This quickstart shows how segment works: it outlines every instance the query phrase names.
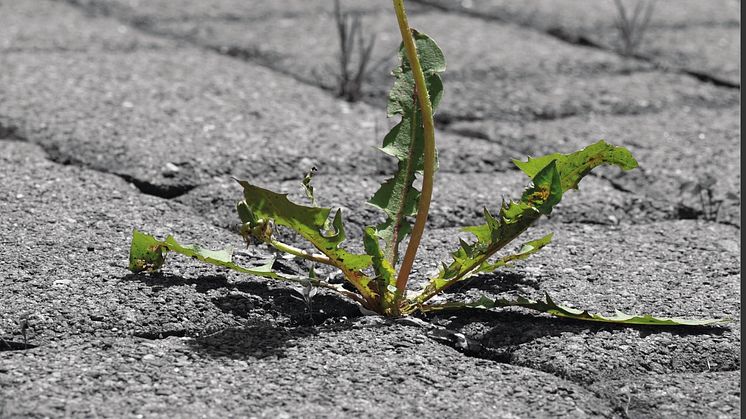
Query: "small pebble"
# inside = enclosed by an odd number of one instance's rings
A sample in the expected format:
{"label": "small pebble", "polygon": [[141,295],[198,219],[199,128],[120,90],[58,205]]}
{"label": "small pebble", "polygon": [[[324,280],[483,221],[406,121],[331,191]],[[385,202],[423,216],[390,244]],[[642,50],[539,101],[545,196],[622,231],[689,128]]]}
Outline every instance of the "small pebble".
{"label": "small pebble", "polygon": [[53,287],[58,287],[70,285],[72,282],[73,281],[66,279],[62,279],[64,280],[55,280],[53,284]]}
{"label": "small pebble", "polygon": [[174,164],[170,162],[163,167],[162,171],[162,175],[165,177],[172,177],[176,175],[180,170],[179,167]]}

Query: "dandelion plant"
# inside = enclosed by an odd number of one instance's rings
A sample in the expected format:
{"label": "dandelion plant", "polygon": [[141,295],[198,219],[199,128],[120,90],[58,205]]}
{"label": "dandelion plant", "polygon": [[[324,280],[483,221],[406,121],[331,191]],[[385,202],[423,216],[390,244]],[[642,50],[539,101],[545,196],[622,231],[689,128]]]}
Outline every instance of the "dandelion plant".
{"label": "dandelion plant", "polygon": [[[313,170],[301,182],[312,205],[306,206],[291,202],[286,195],[264,189],[246,180],[237,180],[244,193],[236,207],[241,223],[240,233],[247,243],[266,244],[277,251],[308,262],[312,266],[324,266],[341,272],[349,287],[332,283],[312,269],[313,275],[290,275],[275,271],[273,260],[256,267],[244,267],[233,262],[231,250],[212,251],[196,245],[181,245],[171,235],[163,241],[135,229],[130,252],[130,269],[135,272],[160,270],[168,252],[175,252],[212,264],[255,276],[298,283],[333,290],[358,303],[365,309],[389,317],[395,317],[468,307],[490,309],[505,307],[521,307],[547,313],[559,317],[600,322],[658,325],[701,325],[715,323],[721,320],[692,320],[620,314],[608,317],[560,305],[547,294],[542,302],[519,297],[515,300],[482,298],[475,301],[436,303],[431,300],[450,287],[476,275],[493,271],[535,253],[551,242],[552,234],[526,242],[514,253],[501,252],[544,215],[549,215],[567,191],[578,188],[580,180],[598,165],[613,165],[625,170],[637,168],[637,162],[627,149],[600,141],[574,153],[556,154],[514,162],[532,181],[518,200],[504,201],[494,213],[484,208],[484,223],[462,229],[475,237],[471,242],[462,240],[449,261],[417,292],[407,287],[429,211],[437,162],[433,113],[443,97],[443,85],[440,75],[446,68],[444,55],[432,39],[423,33],[410,28],[402,0],[392,0],[402,40],[399,52],[400,64],[393,72],[394,84],[389,94],[387,116],[400,119],[383,139],[382,152],[398,160],[397,170],[373,195],[369,202],[385,214],[385,221],[364,229],[363,246],[366,253],[354,253],[341,246],[346,239],[341,209],[317,207],[312,184]],[[298,247],[282,242],[277,233],[281,229],[292,230],[309,243],[307,247]],[[414,187],[417,178],[421,179],[421,192]],[[399,249],[407,236],[406,249]]]}

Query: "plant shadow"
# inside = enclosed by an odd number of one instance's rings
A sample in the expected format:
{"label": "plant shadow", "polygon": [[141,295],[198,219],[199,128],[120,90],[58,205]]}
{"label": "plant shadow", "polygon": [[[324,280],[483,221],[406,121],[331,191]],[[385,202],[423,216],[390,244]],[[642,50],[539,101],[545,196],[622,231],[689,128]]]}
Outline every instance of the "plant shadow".
{"label": "plant shadow", "polygon": [[713,325],[709,326],[662,326],[628,325],[591,322],[553,317],[538,313],[534,314],[514,309],[507,309],[499,311],[476,309],[465,309],[451,312],[444,312],[424,317],[428,322],[444,325],[449,329],[464,334],[472,341],[468,350],[477,356],[492,359],[499,362],[511,363],[511,353],[520,346],[542,338],[560,337],[568,333],[576,335],[592,334],[634,329],[638,331],[640,338],[662,333],[667,333],[677,336],[708,335],[721,335],[727,331],[726,327]]}
{"label": "plant shadow", "polygon": [[309,311],[307,306],[303,303],[299,291],[285,284],[272,284],[262,281],[250,281],[230,282],[224,274],[204,275],[192,278],[177,275],[156,273],[147,275],[135,274],[127,274],[121,279],[142,282],[156,290],[164,289],[173,286],[194,285],[196,291],[205,295],[212,290],[223,289],[231,291],[239,291],[225,296],[214,297],[210,300],[222,311],[241,317],[248,318],[251,311],[258,310],[271,311],[288,317],[292,326],[309,326],[335,318],[352,318],[361,316],[358,306],[354,303],[329,291],[321,289],[313,299]]}
{"label": "plant shadow", "polygon": [[7,351],[13,351],[33,349],[39,346],[27,342],[15,341],[8,339],[7,340],[0,336],[0,352]]}
{"label": "plant shadow", "polygon": [[270,357],[284,357],[287,349],[291,346],[294,339],[312,335],[316,333],[313,328],[301,327],[290,328],[286,327],[279,327],[271,321],[252,319],[243,326],[224,328],[214,333],[197,337],[189,341],[189,346],[196,352],[214,358],[222,358],[245,359],[249,358],[258,359]]}
{"label": "plant shadow", "polygon": [[[594,322],[560,318],[516,308],[495,310],[471,309],[470,308],[421,316],[432,323],[444,325],[449,329],[456,331],[469,331],[476,347],[487,346],[493,349],[503,348],[507,350],[540,338],[561,336],[566,333],[583,334],[632,329],[637,330],[641,338],[664,332],[677,336],[700,335],[721,335],[728,329],[720,325],[702,326],[660,326],[630,325]],[[493,273],[478,275],[444,292],[457,300],[472,300],[476,297],[484,294],[495,295],[514,292],[522,288],[540,289],[540,284],[538,280],[531,278],[520,272],[504,271],[497,271]]]}
{"label": "plant shadow", "polygon": [[470,290],[475,290],[496,293],[500,293],[514,291],[521,287],[527,287],[539,290],[540,285],[538,280],[527,276],[521,272],[507,271],[497,271],[490,273],[477,275],[466,280],[444,291],[445,294],[458,294],[465,293]]}
{"label": "plant shadow", "polygon": [[252,281],[238,282],[228,281],[227,277],[220,274],[189,277],[165,273],[148,274],[127,274],[120,279],[143,283],[157,292],[176,286],[193,286],[198,293],[207,294],[214,290],[227,290],[209,298],[220,311],[244,320],[242,325],[226,327],[212,333],[198,334],[181,330],[138,333],[134,336],[149,339],[161,339],[169,336],[192,337],[190,344],[196,351],[214,357],[251,358],[262,358],[272,356],[282,357],[289,341],[317,334],[331,327],[344,327],[347,319],[356,318],[362,315],[357,305],[325,290],[321,290],[312,300],[310,307],[303,303],[300,293],[286,284]]}
{"label": "plant shadow", "polygon": [[[323,289],[314,298],[310,313],[302,301],[298,292],[284,284],[259,281],[231,282],[223,275],[207,275],[191,278],[160,273],[148,275],[127,274],[123,279],[142,282],[157,290],[173,286],[194,285],[197,292],[208,294],[211,290],[222,289],[233,291],[210,299],[222,311],[246,320],[242,326],[225,328],[213,333],[196,337],[192,341],[195,350],[219,357],[261,358],[269,356],[282,356],[290,340],[320,334],[331,328],[348,327],[352,323],[347,320],[363,316],[357,305]],[[518,347],[537,339],[559,337],[567,333],[578,335],[633,329],[638,331],[641,338],[664,332],[679,336],[698,335],[721,335],[728,329],[721,326],[667,326],[619,325],[558,318],[543,314],[526,312],[520,309],[487,310],[463,309],[417,316],[432,324],[442,326],[455,333],[463,333],[473,344],[466,351],[481,357],[509,363],[511,354]],[[464,285],[448,293],[462,296],[472,289],[492,293],[515,291],[519,284],[538,289],[538,284],[519,273],[500,272],[481,276],[476,281],[465,281]]]}

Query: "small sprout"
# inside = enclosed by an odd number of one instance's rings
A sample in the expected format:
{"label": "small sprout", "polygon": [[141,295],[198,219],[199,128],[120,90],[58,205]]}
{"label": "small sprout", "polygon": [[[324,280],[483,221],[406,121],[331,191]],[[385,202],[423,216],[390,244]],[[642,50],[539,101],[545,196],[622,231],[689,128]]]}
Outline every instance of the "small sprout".
{"label": "small sprout", "polygon": [[313,300],[319,289],[313,285],[312,281],[316,280],[315,264],[312,264],[309,270],[309,275],[307,280],[303,282],[301,287],[294,287],[293,289],[299,296],[294,295],[291,297],[304,303],[306,311],[307,312],[312,323],[315,323],[313,316]]}
{"label": "small sprout", "polygon": [[[254,218],[247,222],[244,222],[240,227],[239,232],[247,246],[250,246],[253,242],[262,243],[271,242],[273,229],[271,220],[267,221],[263,219],[258,219]],[[240,214],[242,206],[242,202],[244,206],[246,201],[241,201],[237,206]]]}
{"label": "small sprout", "polygon": [[311,202],[311,206],[316,207],[318,206],[314,195],[314,188],[312,184],[312,180],[317,172],[317,168],[314,166],[304,177],[301,183],[305,193]]}
{"label": "small sprout", "polygon": [[334,15],[340,47],[338,58],[338,68],[336,72],[336,88],[338,96],[350,102],[356,102],[362,97],[364,84],[370,77],[371,72],[381,65],[384,60],[372,65],[372,55],[376,39],[375,34],[367,38],[364,32],[361,18],[359,14],[343,12],[339,0],[334,1]]}
{"label": "small sprout", "polygon": [[[23,343],[21,346],[19,343],[5,340],[2,336],[6,332],[2,329],[0,329],[0,350],[4,350],[6,349],[10,350],[19,349],[28,349],[34,346],[28,344],[28,331],[30,326],[29,321],[29,315],[30,314],[26,313],[21,315],[16,319],[17,331],[22,335],[23,339]],[[13,331],[12,334],[16,334],[16,331]]]}
{"label": "small sprout", "polygon": [[636,55],[643,41],[653,15],[654,10],[655,0],[638,0],[630,15],[622,0],[614,0],[618,14],[615,23],[621,45],[621,54],[631,57]]}
{"label": "small sprout", "polygon": [[[679,192],[683,198],[679,205],[679,213],[682,218],[699,218],[699,216],[708,221],[717,221],[719,211],[725,199],[716,196],[715,187],[717,180],[714,176],[707,174],[695,181],[687,181],[682,183],[679,188]],[[695,200],[699,203],[700,211],[693,210],[692,206],[684,203],[683,199]],[[725,196],[728,198],[735,198],[734,194],[730,193]]]}
{"label": "small sprout", "polygon": [[19,328],[24,340],[24,347],[28,347],[27,332],[29,328],[29,320],[28,315],[23,315],[19,320]]}

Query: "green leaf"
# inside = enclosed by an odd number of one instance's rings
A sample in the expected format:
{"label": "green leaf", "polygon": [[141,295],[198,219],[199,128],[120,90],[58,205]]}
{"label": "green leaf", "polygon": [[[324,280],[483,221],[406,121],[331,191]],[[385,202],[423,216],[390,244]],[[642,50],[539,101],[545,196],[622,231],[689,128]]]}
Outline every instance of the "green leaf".
{"label": "green leaf", "polygon": [[316,167],[312,167],[310,171],[305,175],[301,183],[302,186],[306,195],[310,200],[313,207],[317,206],[315,197],[314,192],[314,188],[312,184],[313,177],[314,177],[317,171]]}
{"label": "green leaf", "polygon": [[550,243],[554,233],[550,233],[542,238],[524,243],[518,252],[501,258],[495,263],[483,263],[478,269],[479,272],[491,272],[501,267],[509,265],[513,261],[526,259],[531,255],[537,252]]}
{"label": "green leaf", "polygon": [[424,306],[422,311],[436,311],[469,308],[489,309],[511,307],[520,307],[546,313],[557,317],[585,321],[632,325],[671,326],[702,326],[728,322],[728,319],[692,319],[657,317],[650,315],[631,315],[616,311],[615,316],[605,316],[596,314],[555,303],[549,294],[545,294],[546,301],[536,301],[521,297],[514,300],[502,299],[493,299],[483,296],[477,301],[465,303],[450,303]]}
{"label": "green leaf", "polygon": [[370,302],[363,296],[347,290],[340,284],[333,284],[317,279],[312,267],[308,276],[284,275],[272,271],[274,259],[270,260],[263,265],[247,268],[232,262],[232,252],[230,248],[219,250],[212,250],[196,245],[183,245],[179,243],[171,236],[161,241],[150,235],[134,230],[130,256],[130,270],[136,273],[146,270],[153,271],[160,269],[165,261],[166,254],[171,251],[214,265],[224,267],[242,273],[268,278],[298,283],[307,286],[321,287],[333,290],[365,306],[369,306]]}
{"label": "green leaf", "polygon": [[[521,234],[543,215],[548,215],[561,200],[565,191],[577,187],[580,180],[592,169],[602,164],[615,164],[626,170],[636,167],[637,163],[626,149],[610,145],[601,141],[577,152],[565,155],[557,154],[531,159],[526,162],[515,161],[517,165],[532,178],[532,183],[523,193],[520,201],[503,203],[497,218],[484,209],[486,224],[464,228],[464,231],[472,233],[477,240],[471,244],[462,240],[456,252],[452,253],[453,261],[448,265],[444,264],[438,275],[430,280],[420,296],[416,297],[414,303],[421,304],[444,289],[477,273],[490,271],[502,266],[510,260],[516,260],[515,255],[504,258],[493,264],[487,260]],[[522,259],[542,248],[551,239],[551,235],[534,242],[527,243],[532,250],[517,259]]]}
{"label": "green leaf", "polygon": [[367,255],[353,254],[339,247],[346,238],[342,221],[341,210],[337,211],[331,224],[331,228],[327,229],[326,224],[331,212],[331,208],[309,207],[295,204],[287,199],[287,194],[280,194],[256,186],[244,181],[238,181],[244,189],[244,200],[254,219],[267,221],[272,220],[275,224],[287,227],[297,232],[312,244],[322,253],[334,261],[338,267],[352,271],[358,271],[371,266],[371,257]]}
{"label": "green leaf", "polygon": [[164,241],[157,240],[155,237],[134,229],[131,246],[129,269],[135,273],[143,271],[158,271],[164,263],[166,254],[171,251],[214,265],[228,268],[240,272],[263,277],[287,280],[296,280],[292,277],[282,276],[272,271],[273,259],[263,265],[251,268],[246,268],[232,262],[232,250],[228,248],[221,250],[212,250],[196,245],[181,245],[172,236],[168,236]]}
{"label": "green leaf", "polygon": [[[424,166],[424,133],[421,111],[416,99],[414,77],[402,45],[399,52],[401,65],[393,71],[395,82],[389,95],[388,116],[401,115],[401,121],[385,136],[381,151],[398,159],[398,168],[393,177],[384,182],[369,202],[383,211],[387,217],[385,221],[375,227],[375,235],[384,241],[383,253],[390,266],[395,266],[398,260],[398,245],[411,230],[411,225],[407,218],[416,216],[420,193],[413,185],[417,175],[422,173]],[[427,88],[434,110],[442,98],[443,88],[439,73],[445,71],[445,60],[442,52],[435,42],[426,35],[413,30],[413,34],[421,65],[426,78]]]}
{"label": "green leaf", "polygon": [[554,206],[560,202],[564,191],[561,185],[561,177],[556,165],[556,161],[550,161],[547,165],[534,176],[532,181],[533,185],[525,190],[520,201],[534,208],[542,214],[546,215],[550,214]]}
{"label": "green leaf", "polygon": [[525,259],[551,242],[552,234],[550,233],[542,238],[524,243],[518,252],[504,256],[491,264],[488,260],[491,255],[488,244],[483,242],[469,243],[462,240],[457,251],[452,254],[453,261],[449,265],[443,264],[438,275],[430,280],[420,295],[414,300],[420,304],[455,283],[463,281],[478,273],[491,272],[501,267],[509,265],[513,261]]}
{"label": "green leaf", "polygon": [[375,234],[375,229],[371,227],[366,227],[364,231],[364,244],[366,253],[372,256],[372,263],[374,270],[378,293],[381,297],[382,311],[385,313],[393,308],[396,303],[396,273],[394,269],[385,258],[380,246],[378,239]]}
{"label": "green leaf", "polygon": [[638,167],[638,163],[626,148],[611,145],[602,140],[577,152],[569,154],[562,154],[558,153],[536,158],[530,158],[525,162],[514,160],[515,164],[525,173],[532,178],[552,161],[555,161],[559,172],[563,191],[571,189],[576,189],[579,182],[590,170],[602,164],[611,164],[616,165],[626,171]]}
{"label": "green leaf", "polygon": [[133,235],[130,249],[129,262],[129,270],[135,273],[145,271],[156,271],[160,269],[165,262],[165,258],[161,242],[149,235],[141,232],[135,228]]}
{"label": "green leaf", "polygon": [[[432,38],[425,34],[413,29],[412,33],[414,38],[420,64],[428,86],[428,93],[434,110],[442,99],[443,89],[442,81],[438,73],[444,72],[446,68],[446,62],[442,51]],[[389,94],[389,99],[387,110],[389,116],[404,115],[416,106],[415,84],[411,67],[402,42],[399,49],[400,66],[392,71],[396,81]]]}

